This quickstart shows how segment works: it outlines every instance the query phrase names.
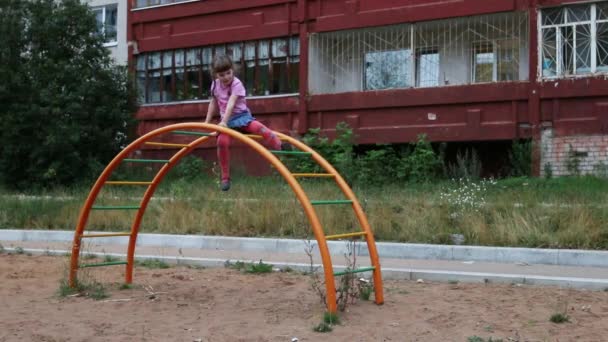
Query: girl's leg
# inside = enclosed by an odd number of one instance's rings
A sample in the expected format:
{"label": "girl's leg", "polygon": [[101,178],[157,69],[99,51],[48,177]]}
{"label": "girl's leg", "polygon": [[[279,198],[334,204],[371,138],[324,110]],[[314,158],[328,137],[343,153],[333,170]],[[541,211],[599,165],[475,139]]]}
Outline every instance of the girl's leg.
{"label": "girl's leg", "polygon": [[268,147],[274,150],[281,150],[281,142],[279,138],[268,128],[260,122],[254,120],[242,129],[253,134],[261,135],[263,138],[264,144]]}
{"label": "girl's leg", "polygon": [[229,148],[231,139],[229,135],[224,134],[220,134],[217,138],[217,155],[220,166],[221,172],[221,179],[222,183],[230,180],[230,157]]}

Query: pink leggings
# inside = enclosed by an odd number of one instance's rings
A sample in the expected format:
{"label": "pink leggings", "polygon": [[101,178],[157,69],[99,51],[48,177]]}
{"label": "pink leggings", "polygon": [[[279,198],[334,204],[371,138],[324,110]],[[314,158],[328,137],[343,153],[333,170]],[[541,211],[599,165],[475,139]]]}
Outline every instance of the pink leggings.
{"label": "pink leggings", "polygon": [[[255,120],[250,122],[247,126],[241,127],[237,130],[253,134],[259,135],[263,137],[264,145],[272,149],[277,150],[281,150],[281,141],[271,130],[261,123]],[[221,134],[217,137],[217,154],[221,170],[221,181],[230,180],[230,170],[229,166],[230,162],[230,154],[229,149],[231,138],[229,135]]]}

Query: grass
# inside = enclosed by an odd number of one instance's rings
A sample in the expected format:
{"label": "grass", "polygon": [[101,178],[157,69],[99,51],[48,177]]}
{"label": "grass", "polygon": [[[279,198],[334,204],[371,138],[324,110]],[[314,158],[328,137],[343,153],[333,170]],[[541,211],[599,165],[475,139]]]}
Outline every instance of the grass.
{"label": "grass", "polygon": [[551,314],[550,321],[557,324],[568,322],[569,322],[569,317],[567,314],[561,313],[556,313],[552,315]]}
{"label": "grass", "polygon": [[273,265],[263,263],[261,259],[258,263],[247,263],[239,261],[232,263],[226,260],[225,267],[241,271],[247,273],[257,274],[266,273],[271,273],[273,269]]}
{"label": "grass", "polygon": [[58,295],[61,297],[65,297],[76,294],[80,294],[89,298],[97,300],[101,300],[109,297],[106,287],[102,284],[96,281],[85,281],[79,280],[74,288],[70,287],[68,283],[67,278],[63,278],[60,282],[60,285],[58,291]]}
{"label": "grass", "polygon": [[170,268],[170,265],[163,261],[156,259],[145,259],[147,260],[139,261],[141,260],[136,261],[135,265],[139,266],[152,269],[165,269]]}
{"label": "grass", "polygon": [[[357,187],[353,189],[365,211],[377,240],[419,243],[452,244],[452,234],[463,234],[466,245],[557,248],[608,249],[608,180],[591,177],[566,177],[551,179],[512,178],[486,184],[483,190],[469,190],[470,199],[467,203],[462,196],[445,197],[441,195],[463,190],[464,186],[456,182],[444,181],[427,184],[402,184],[380,187]],[[277,177],[234,177],[232,189],[226,193],[219,191],[215,182],[208,180],[186,181],[182,179],[161,183],[144,216],[140,232],[258,237],[280,237],[302,239],[310,235],[310,227],[302,208],[286,183]],[[0,227],[67,230],[75,224],[81,206],[90,189],[81,186],[71,189],[59,189],[27,194],[18,194],[0,189],[0,207],[7,210],[0,211]],[[321,206],[316,209],[327,235],[355,231],[360,228],[349,206]],[[135,215],[134,211],[94,212],[89,217],[87,229],[104,231],[128,229]],[[103,205],[126,205],[138,203],[145,189],[134,187],[115,187],[102,190],[96,204]],[[310,199],[340,199],[345,197],[334,184],[325,180],[302,180],[302,184]]]}

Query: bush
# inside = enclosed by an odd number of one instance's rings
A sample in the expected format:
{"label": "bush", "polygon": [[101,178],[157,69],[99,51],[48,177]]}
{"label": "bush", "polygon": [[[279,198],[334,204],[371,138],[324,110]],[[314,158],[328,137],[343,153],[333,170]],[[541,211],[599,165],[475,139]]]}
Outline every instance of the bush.
{"label": "bush", "polygon": [[28,1],[8,0],[0,3],[0,75],[2,81],[0,88],[0,144],[0,173],[5,184],[11,187],[24,188],[39,186],[68,185],[84,178],[91,178],[127,143],[127,137],[133,123],[137,97],[126,67],[115,66],[97,31],[95,16],[86,5],[76,0],[42,0]]}

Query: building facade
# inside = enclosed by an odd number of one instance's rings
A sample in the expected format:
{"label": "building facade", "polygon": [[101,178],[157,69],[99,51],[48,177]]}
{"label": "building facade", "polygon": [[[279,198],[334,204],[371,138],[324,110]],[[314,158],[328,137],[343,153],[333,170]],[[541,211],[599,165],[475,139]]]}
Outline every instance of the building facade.
{"label": "building facade", "polygon": [[171,123],[202,120],[206,112],[210,85],[209,66],[215,53],[227,53],[236,61],[239,75],[247,87],[249,105],[257,118],[277,130],[301,134],[316,126],[331,135],[338,122],[345,122],[353,128],[360,144],[412,142],[422,133],[435,142],[484,142],[531,139],[537,144],[534,161],[535,173],[550,172],[555,175],[571,173],[573,159],[580,173],[594,172],[608,166],[608,1],[544,0],[260,0],[237,1],[204,0],[129,0],[128,40],[130,61],[137,79],[142,105],[138,113],[140,134]]}

